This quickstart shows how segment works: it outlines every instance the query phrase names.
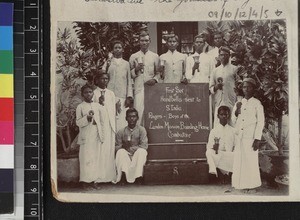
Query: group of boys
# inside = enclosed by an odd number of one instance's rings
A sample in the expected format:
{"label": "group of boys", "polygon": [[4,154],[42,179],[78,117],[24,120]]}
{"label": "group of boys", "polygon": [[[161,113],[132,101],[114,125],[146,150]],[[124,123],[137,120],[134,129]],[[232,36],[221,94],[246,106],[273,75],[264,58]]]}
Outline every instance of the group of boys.
{"label": "group of boys", "polygon": [[[242,189],[247,193],[255,192],[257,187],[261,186],[261,181],[259,169],[258,154],[259,147],[265,120],[263,107],[259,100],[253,97],[256,86],[255,80],[251,78],[245,78],[243,81],[242,88],[244,96],[241,100],[236,102],[231,113],[229,106],[220,106],[217,113],[218,121],[215,127],[211,130],[208,141],[206,155],[209,166],[209,174],[218,176],[224,182],[231,180],[233,189]],[[232,122],[232,126],[228,124]]]}
{"label": "group of boys", "polygon": [[[204,34],[197,35],[194,39],[194,45],[195,53],[189,56],[177,51],[179,40],[177,35],[170,35],[167,39],[166,44],[169,50],[160,56],[149,50],[150,38],[149,33],[143,32],[139,35],[140,50],[132,55],[127,63],[122,57],[123,45],[120,41],[114,42],[112,52],[113,56],[109,58],[103,66],[102,72],[95,79],[96,88],[93,97],[93,102],[99,102],[104,110],[102,114],[104,133],[102,145],[109,150],[104,154],[106,159],[102,160],[102,168],[109,159],[117,162],[110,167],[116,167],[117,172],[111,170],[107,173],[116,173],[116,176],[94,180],[118,182],[124,172],[128,182],[133,182],[143,174],[143,166],[146,161],[148,143],[146,131],[143,126],[144,98],[144,85],[152,86],[157,83],[209,83],[214,121],[214,127],[210,134],[206,153],[209,166],[209,172],[217,175],[219,169],[223,175],[233,171],[232,181],[235,188],[254,188],[260,185],[258,180],[256,169],[252,166],[257,160],[257,151],[264,121],[263,110],[258,100],[253,97],[256,82],[252,78],[244,79],[243,85],[244,99],[238,98],[234,90],[236,77],[237,67],[230,63],[230,50],[222,45],[222,33],[215,33],[215,47],[210,50]],[[248,169],[253,170],[252,184],[244,184],[244,172],[249,173]],[[252,96],[247,97],[248,87],[252,87]],[[233,157],[233,147],[235,152]]]}

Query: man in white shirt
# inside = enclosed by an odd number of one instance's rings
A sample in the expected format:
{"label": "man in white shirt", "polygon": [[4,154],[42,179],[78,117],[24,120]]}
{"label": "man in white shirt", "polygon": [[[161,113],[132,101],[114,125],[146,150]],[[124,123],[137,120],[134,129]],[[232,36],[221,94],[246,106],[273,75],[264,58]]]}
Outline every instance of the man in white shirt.
{"label": "man in white shirt", "polygon": [[217,67],[221,64],[219,58],[219,48],[224,45],[223,33],[218,31],[217,31],[213,34],[214,36],[214,48],[209,51],[208,54],[208,55],[212,57],[211,58],[215,66],[216,67]]}
{"label": "man in white shirt", "polygon": [[237,137],[236,145],[235,156],[233,167],[232,186],[236,189],[244,189],[244,192],[248,193],[255,192],[257,187],[261,185],[260,171],[259,168],[258,151],[263,130],[265,122],[264,109],[260,101],[253,97],[256,87],[256,81],[251,78],[245,78],[243,81],[243,89],[244,97],[241,101],[236,103],[233,109],[232,116],[232,120],[235,124],[236,133]]}
{"label": "man in white shirt", "polygon": [[186,54],[183,54],[177,51],[177,48],[179,44],[179,39],[177,35],[172,35],[174,36],[170,36],[167,40],[168,51],[160,56],[160,66],[162,70],[162,77],[163,83],[175,83],[186,82],[185,73],[186,60],[187,56]]}
{"label": "man in white shirt", "polygon": [[194,39],[194,45],[195,53],[187,58],[186,61],[186,76],[189,82],[194,83],[208,83],[209,81],[210,75],[211,73],[214,68],[214,64],[211,59],[211,58],[208,54],[203,52],[204,48],[206,45],[206,38],[204,34],[199,34],[201,35],[197,35]]}
{"label": "man in white shirt", "polygon": [[94,92],[93,102],[98,103],[102,106],[103,110],[103,128],[104,132],[103,137],[103,142],[100,149],[99,148],[100,156],[98,162],[98,166],[99,178],[94,182],[112,182],[116,178],[116,174],[114,162],[115,158],[114,156],[115,148],[115,141],[116,129],[115,125],[116,109],[115,95],[112,91],[106,88],[109,81],[109,77],[107,73],[100,72],[95,78],[94,80],[97,87]]}
{"label": "man in white shirt", "polygon": [[[211,75],[210,80],[209,86],[212,97],[212,109],[214,113],[214,126],[216,126],[218,122],[217,117],[217,110],[219,106],[224,105],[228,106],[231,111],[236,101],[236,94],[234,90],[237,70],[238,68],[230,63],[229,60],[230,56],[230,52],[229,48],[222,46],[219,50],[219,58],[221,62],[221,65],[214,69]],[[229,124],[232,125],[232,123],[230,120]]]}
{"label": "man in white shirt", "polygon": [[[220,177],[223,183],[224,183],[226,179],[230,179],[228,174],[231,173],[233,169],[234,155],[233,151],[235,144],[235,132],[234,128],[227,124],[230,117],[230,111],[229,107],[225,106],[220,106],[218,109],[218,122],[217,126],[212,129],[210,133],[208,142],[207,147],[206,155],[209,166],[209,173]],[[218,167],[218,172],[217,170]]]}
{"label": "man in white shirt", "polygon": [[110,79],[107,86],[109,90],[113,91],[116,97],[117,116],[116,121],[116,132],[127,125],[125,118],[126,115],[125,104],[126,99],[133,96],[132,82],[129,62],[125,61],[122,57],[123,53],[123,43],[120,41],[113,41],[113,57],[107,60],[103,66],[102,70],[108,73]]}
{"label": "man in white shirt", "polygon": [[149,49],[150,42],[150,37],[148,33],[142,32],[139,38],[140,47],[140,51],[137,52],[131,55],[129,60],[131,71],[131,75],[134,80],[134,107],[138,112],[140,117],[137,124],[143,124],[144,100],[144,84],[149,85],[147,86],[152,86],[160,80],[160,76],[157,72],[159,61],[159,56],[155,53],[151,52]]}

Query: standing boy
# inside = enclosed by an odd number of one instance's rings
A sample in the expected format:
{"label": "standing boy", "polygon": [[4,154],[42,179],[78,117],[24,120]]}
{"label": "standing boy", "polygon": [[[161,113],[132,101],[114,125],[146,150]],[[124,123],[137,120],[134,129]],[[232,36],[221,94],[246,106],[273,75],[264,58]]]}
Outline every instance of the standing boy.
{"label": "standing boy", "polygon": [[261,181],[259,168],[258,155],[258,151],[263,129],[265,120],[263,107],[258,99],[253,97],[256,84],[255,80],[251,78],[244,78],[242,90],[243,88],[244,97],[241,101],[236,103],[233,109],[232,116],[233,122],[235,122],[235,126],[237,133],[237,142],[235,152],[235,156],[234,160],[232,182],[232,186],[237,189],[244,189],[246,193],[250,192],[257,187],[261,186]]}
{"label": "standing boy", "polygon": [[186,63],[186,76],[188,80],[192,83],[208,83],[209,81],[210,75],[213,69],[214,69],[214,65],[212,61],[211,62],[211,57],[206,53],[203,52],[205,46],[207,46],[206,43],[206,39],[204,34],[198,34],[194,39],[194,45],[195,53],[187,58]]}
{"label": "standing boy", "polygon": [[93,101],[99,103],[104,108],[103,115],[103,120],[104,120],[103,124],[105,132],[103,143],[99,149],[100,153],[99,164],[98,162],[97,172],[99,173],[99,177],[95,182],[110,182],[114,180],[116,176],[115,166],[114,162],[115,158],[115,135],[116,131],[115,127],[116,107],[115,95],[112,91],[106,88],[109,81],[109,77],[107,73],[102,72],[94,78],[95,84],[97,87],[94,92]]}
{"label": "standing boy", "polygon": [[213,35],[214,40],[213,43],[214,48],[209,51],[208,54],[211,58],[216,67],[218,67],[221,63],[219,57],[219,47],[220,49],[223,45],[224,47],[224,42],[223,33],[219,31],[216,31]]}
{"label": "standing boy", "polygon": [[[229,63],[230,51],[228,47],[221,47],[219,50],[219,58],[222,64],[215,69],[214,70],[210,78],[210,84],[209,82],[210,91],[212,95],[212,109],[214,113],[214,126],[218,125],[217,114],[217,110],[219,106],[224,105],[228,106],[231,111],[236,101],[236,94],[234,90],[235,86],[235,82],[237,67]],[[230,121],[229,124],[233,124]]]}
{"label": "standing boy", "polygon": [[158,82],[160,77],[157,73],[158,66],[159,60],[159,56],[149,50],[150,41],[150,37],[148,33],[142,32],[139,37],[140,51],[136,52],[137,53],[132,54],[129,60],[131,71],[132,77],[134,80],[134,107],[138,112],[140,117],[137,124],[143,124],[144,102],[144,84],[151,86]]}
{"label": "standing boy", "polygon": [[76,124],[79,128],[78,144],[80,145],[79,155],[80,173],[80,177],[79,181],[85,183],[91,183],[97,180],[99,176],[98,169],[98,162],[100,158],[99,150],[104,139],[103,112],[104,109],[97,103],[92,101],[93,95],[93,88],[88,85],[84,85],[81,89],[81,94],[83,98],[83,102],[78,105],[76,109]]}
{"label": "standing boy", "polygon": [[125,118],[126,113],[125,108],[125,100],[128,98],[133,96],[132,86],[132,82],[129,62],[125,61],[122,57],[123,51],[123,43],[120,41],[115,41],[113,44],[113,55],[112,59],[107,60],[107,61],[103,66],[102,70],[106,72],[106,69],[110,79],[107,86],[109,90],[113,91],[116,97],[117,110],[116,127],[116,132],[121,128],[125,127],[127,124]]}
{"label": "standing boy", "polygon": [[170,36],[167,40],[167,43],[168,51],[160,56],[160,66],[162,70],[162,77],[163,83],[175,83],[186,82],[185,74],[185,70],[186,62],[187,55],[181,53],[176,50],[179,44],[179,39],[177,35],[172,35],[174,36]]}

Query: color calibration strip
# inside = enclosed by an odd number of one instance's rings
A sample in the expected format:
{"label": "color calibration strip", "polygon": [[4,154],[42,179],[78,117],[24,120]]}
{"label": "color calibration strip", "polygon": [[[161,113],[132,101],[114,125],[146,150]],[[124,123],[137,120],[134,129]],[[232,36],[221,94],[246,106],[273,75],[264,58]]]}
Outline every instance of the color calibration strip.
{"label": "color calibration strip", "polygon": [[13,4],[9,3],[0,3],[0,214],[8,214],[14,212],[14,96],[13,63]]}

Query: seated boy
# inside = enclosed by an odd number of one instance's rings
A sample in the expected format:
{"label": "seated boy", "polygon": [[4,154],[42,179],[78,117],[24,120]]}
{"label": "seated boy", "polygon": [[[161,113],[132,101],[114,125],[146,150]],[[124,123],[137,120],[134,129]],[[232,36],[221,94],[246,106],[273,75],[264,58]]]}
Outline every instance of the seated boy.
{"label": "seated boy", "polygon": [[126,112],[126,119],[129,125],[124,128],[119,130],[116,137],[116,157],[117,179],[114,183],[120,182],[122,176],[122,172],[125,172],[127,182],[132,183],[138,178],[140,182],[143,175],[143,168],[146,162],[148,143],[147,133],[145,128],[139,125],[136,125],[138,120],[138,114],[137,110],[133,108],[129,108]]}
{"label": "seated boy", "polygon": [[[217,115],[219,122],[216,127],[211,130],[208,141],[206,155],[209,166],[209,173],[218,176],[218,174],[225,178],[221,181],[224,183],[228,176],[231,171],[232,173],[233,166],[234,154],[233,152],[235,144],[235,135],[234,128],[227,124],[230,117],[230,111],[229,107],[225,106],[219,106]],[[217,167],[218,169],[219,172],[217,172]]]}

